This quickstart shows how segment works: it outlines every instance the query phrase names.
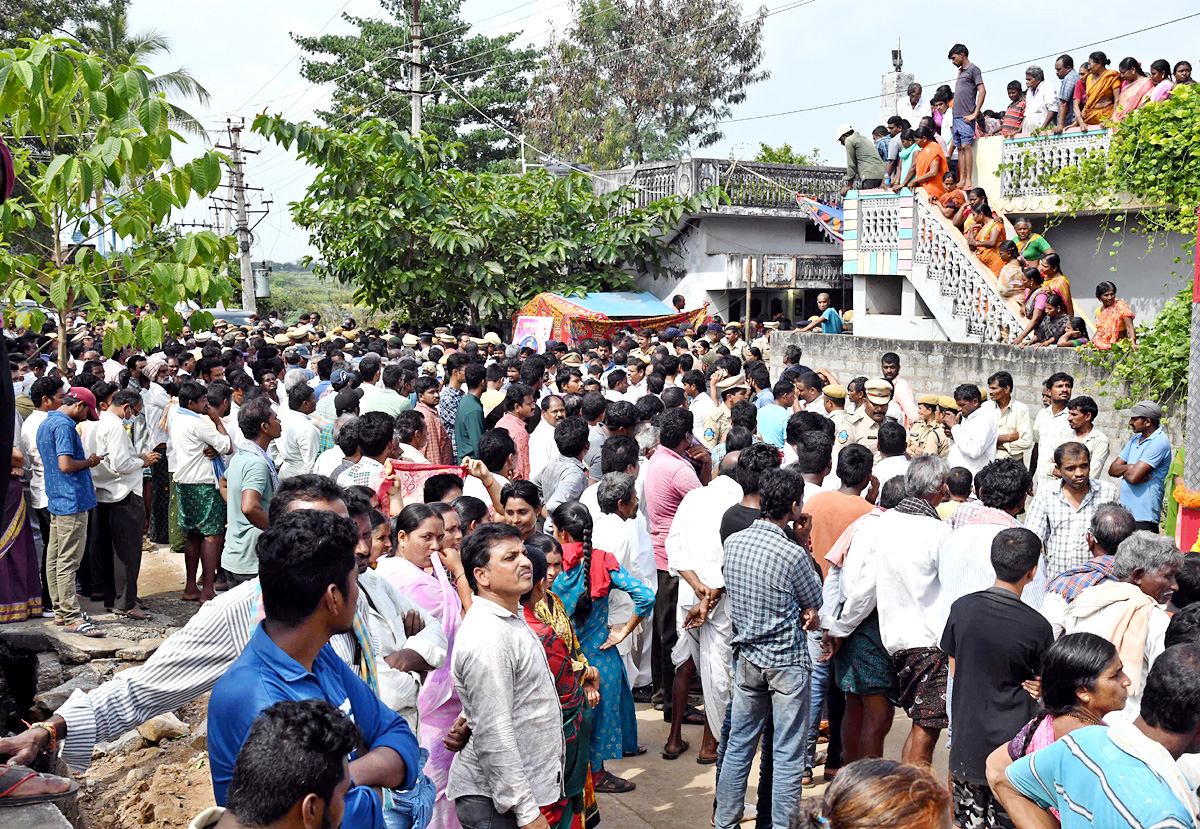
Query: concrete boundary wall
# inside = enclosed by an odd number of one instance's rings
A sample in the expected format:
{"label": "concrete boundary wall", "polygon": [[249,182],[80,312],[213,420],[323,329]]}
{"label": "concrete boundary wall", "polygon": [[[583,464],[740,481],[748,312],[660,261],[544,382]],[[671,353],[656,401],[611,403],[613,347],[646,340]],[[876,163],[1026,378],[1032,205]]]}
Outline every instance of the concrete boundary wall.
{"label": "concrete boundary wall", "polygon": [[[803,349],[803,365],[827,369],[844,385],[856,376],[879,377],[881,354],[894,351],[901,358],[901,377],[907,379],[916,394],[931,393],[948,396],[959,383],[971,383],[986,386],[988,375],[1004,369],[1014,377],[1014,398],[1028,404],[1034,417],[1041,407],[1042,382],[1053,373],[1063,371],[1076,377],[1074,394],[1093,396],[1100,410],[1096,425],[1110,438],[1113,458],[1122,450],[1130,435],[1127,420],[1117,414],[1115,401],[1125,389],[1113,386],[1099,387],[1106,373],[1103,368],[1086,363],[1074,349],[1048,348],[1021,348],[1010,345],[899,340],[852,336],[779,332],[771,336],[771,360],[772,376],[778,377],[783,367],[783,355],[787,346],[794,343]],[[1182,446],[1182,421],[1176,417],[1165,424],[1174,446]]]}

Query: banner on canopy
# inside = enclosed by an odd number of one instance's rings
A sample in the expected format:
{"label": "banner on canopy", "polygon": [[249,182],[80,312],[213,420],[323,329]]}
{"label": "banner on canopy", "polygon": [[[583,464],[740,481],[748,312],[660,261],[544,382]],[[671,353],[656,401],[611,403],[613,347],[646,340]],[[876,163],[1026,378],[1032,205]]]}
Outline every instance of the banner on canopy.
{"label": "banner on canopy", "polygon": [[[672,327],[683,328],[689,325],[699,326],[705,323],[709,316],[707,302],[702,308],[677,314],[638,318],[611,319],[602,313],[590,310],[575,302],[555,294],[541,292],[520,308],[514,318],[514,331],[522,325],[522,318],[549,318],[549,338],[572,345],[584,338],[610,338],[622,328],[662,330]],[[520,339],[514,336],[514,343]]]}
{"label": "banner on canopy", "polygon": [[829,205],[804,195],[797,193],[796,198],[798,204],[804,214],[818,225],[829,240],[841,244],[844,240],[844,228],[843,224],[844,212],[842,208]]}

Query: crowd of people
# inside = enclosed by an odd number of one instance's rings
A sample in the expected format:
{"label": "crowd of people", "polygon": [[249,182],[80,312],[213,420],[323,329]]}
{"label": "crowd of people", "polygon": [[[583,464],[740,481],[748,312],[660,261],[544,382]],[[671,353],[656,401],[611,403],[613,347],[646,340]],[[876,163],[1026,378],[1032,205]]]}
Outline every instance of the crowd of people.
{"label": "crowd of people", "polygon": [[[714,826],[939,827],[1086,825],[1197,826],[1196,773],[1186,757],[1200,748],[1200,558],[1159,533],[1172,449],[1159,404],[1143,400],[1126,412],[1131,438],[1115,443],[1094,424],[1100,408],[1065,372],[1046,378],[1039,410],[1019,402],[1007,371],[940,389],[913,389],[893,352],[870,375],[842,379],[804,364],[800,346],[776,344],[782,369],[772,371],[770,328],[712,321],[699,329],[625,330],[611,338],[547,343],[542,353],[469,328],[329,327],[307,313],[296,322],[189,329],[147,354],[126,348],[102,358],[99,334],[81,320],[63,332],[71,359],[62,367],[37,356],[58,339],[25,331],[10,344],[17,417],[0,585],[5,620],[44,615],[77,634],[101,638],[120,628],[88,617],[78,599],[93,598],[122,618],[145,619],[137,585],[143,545],[166,544],[185,557],[183,599],[203,606],[144,663],[70,699],[47,720],[0,742],[4,800],[56,797],[74,784],[23,769],[41,752],[58,752],[74,771],[88,767],[95,745],[210,691],[207,740],[216,808],[197,817],[197,829],[264,826],[592,828],[601,817],[596,797],[635,789],[605,764],[643,754],[635,706],[654,705],[671,726],[660,756],[716,765]],[[899,757],[882,759],[896,706],[912,721]],[[941,731],[951,729],[949,782],[929,768]],[[756,818],[747,812],[746,793],[758,755]],[[831,784],[820,800],[801,799],[819,781]]]}
{"label": "crowd of people", "polygon": [[1095,291],[1100,304],[1092,325],[1076,312],[1060,256],[1026,217],[1007,217],[990,205],[985,189],[972,185],[973,141],[999,132],[1006,136],[1048,134],[1118,123],[1139,107],[1167,100],[1176,86],[1194,84],[1190,62],[1155,60],[1147,77],[1134,57],[1122,59],[1119,72],[1107,68],[1111,62],[1103,52],[1093,52],[1077,71],[1071,54],[1058,57],[1054,67],[1060,86],[1047,83],[1042,66],[1027,67],[1025,88],[1018,80],[1008,83],[1009,108],[1002,115],[982,108],[987,94],[980,68],[970,62],[968,47],[956,43],[948,55],[959,71],[955,86],[942,85],[927,102],[922,85],[913,82],[897,103],[898,114],[873,130],[870,139],[844,124],[838,128],[838,139],[846,147],[847,169],[842,195],[855,186],[861,189],[923,190],[943,216],[963,234],[968,248],[995,278],[998,292],[1013,301],[1024,327],[1011,341],[1022,346],[1075,348],[1089,345],[1106,351],[1122,338],[1136,348],[1133,311],[1117,297],[1114,283],[1102,281]]}

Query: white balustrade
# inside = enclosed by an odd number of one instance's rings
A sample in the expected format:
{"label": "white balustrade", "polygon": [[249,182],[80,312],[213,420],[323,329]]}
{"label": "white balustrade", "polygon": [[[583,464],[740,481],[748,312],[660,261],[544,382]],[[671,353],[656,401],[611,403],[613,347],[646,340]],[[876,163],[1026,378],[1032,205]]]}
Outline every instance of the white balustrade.
{"label": "white balustrade", "polygon": [[1021,322],[980,270],[983,266],[966,250],[934,214],[926,201],[918,197],[916,201],[917,231],[915,235],[914,263],[927,265],[927,277],[939,285],[942,298],[950,304],[953,315],[965,319],[967,334],[984,342],[1007,342],[1022,329]]}
{"label": "white balustrade", "polygon": [[899,220],[901,197],[887,197],[877,198],[861,195],[857,201],[858,237],[858,250],[863,251],[893,251],[899,248]]}
{"label": "white balustrade", "polygon": [[1108,129],[1079,133],[1067,133],[1060,135],[1010,139],[1004,141],[1002,155],[1001,180],[1004,197],[1027,197],[1053,195],[1053,190],[1049,185],[1049,176],[1063,169],[1078,165],[1083,155],[1108,152],[1111,134]]}

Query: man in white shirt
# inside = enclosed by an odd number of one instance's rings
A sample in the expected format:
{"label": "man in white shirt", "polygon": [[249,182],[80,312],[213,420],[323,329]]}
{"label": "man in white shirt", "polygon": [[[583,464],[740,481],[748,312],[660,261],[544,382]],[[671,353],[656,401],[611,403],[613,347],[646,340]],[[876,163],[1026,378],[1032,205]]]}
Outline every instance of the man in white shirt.
{"label": "man in white shirt", "polygon": [[49,412],[58,409],[62,404],[65,392],[61,381],[50,377],[43,377],[34,382],[30,390],[30,396],[35,408],[21,425],[21,446],[30,475],[30,489],[31,505],[37,520],[42,544],[38,552],[41,564],[43,585],[43,612],[50,612],[53,608],[45,601],[49,598],[45,583],[45,556],[50,527],[44,468],[36,443],[37,431]]}
{"label": "man in white shirt", "polygon": [[[207,601],[215,597],[214,581],[223,546],[226,523],[226,506],[217,487],[219,478],[224,473],[225,461],[221,458],[232,453],[233,443],[220,416],[209,408],[205,387],[195,382],[186,382],[179,389],[179,404],[170,410],[169,429],[176,459],[174,474],[177,490],[179,527],[186,532],[184,601]],[[196,587],[196,571],[202,563],[202,590]]]}
{"label": "man in white shirt", "polygon": [[141,495],[143,475],[142,470],[156,462],[160,457],[156,452],[136,453],[126,428],[140,412],[142,403],[139,393],[130,389],[114,392],[107,409],[100,413],[97,423],[85,434],[85,452],[102,456],[105,460],[91,472],[98,500],[94,542],[99,553],[102,573],[112,568],[114,582],[105,581],[103,588],[105,604],[119,615],[138,620],[150,618],[137,602],[137,586],[142,554],[142,529],[145,519],[145,507]]}
{"label": "man in white shirt", "polygon": [[908,86],[906,95],[899,98],[897,102],[897,116],[909,122],[912,128],[916,129],[922,118],[932,114],[930,103],[923,99],[923,90],[921,84],[913,82]]}
{"label": "man in white shirt", "polygon": [[554,428],[565,414],[562,398],[551,393],[540,401],[541,419],[529,437],[529,450],[530,480],[535,479],[549,461],[558,454],[554,439]]}
{"label": "man in white shirt", "polygon": [[717,407],[717,403],[710,395],[707,388],[707,381],[703,372],[698,369],[691,369],[683,374],[682,380],[683,388],[688,400],[687,407],[692,414],[694,423],[693,434],[699,439],[703,439],[704,423],[708,415]]}
{"label": "man in white shirt", "polygon": [[1058,372],[1048,378],[1043,385],[1049,390],[1050,405],[1041,409],[1034,418],[1033,427],[1034,446],[1030,464],[1035,490],[1045,483],[1053,483],[1054,451],[1059,445],[1069,439],[1070,427],[1068,421],[1069,412],[1067,405],[1072,398],[1074,378],[1065,372]]}
{"label": "man in white shirt", "polygon": [[[680,576],[677,619],[678,647],[699,667],[708,728],[714,734],[720,735],[731,696],[732,640],[733,629],[727,601],[721,600],[725,585],[722,573],[723,549],[720,533],[721,523],[727,509],[742,501],[743,491],[736,478],[738,452],[732,452],[722,459],[720,473],[709,485],[695,489],[685,495],[672,521],[665,544],[670,573]],[[710,608],[697,629],[685,630],[689,611],[704,600]]]}
{"label": "man in white shirt", "polygon": [[970,384],[961,384],[955,389],[954,396],[959,412],[944,412],[943,424],[948,427],[952,441],[948,457],[950,467],[966,467],[973,475],[996,458],[998,427],[997,409],[991,406],[983,407],[981,394],[977,386]]}
{"label": "man in white shirt", "polygon": [[320,432],[309,416],[315,410],[316,402],[313,388],[304,383],[299,383],[287,391],[289,407],[280,407],[279,416],[283,429],[282,435],[274,444],[274,457],[281,480],[312,472],[319,452]]}
{"label": "man in white shirt", "polygon": [[897,675],[898,701],[913,721],[901,758],[906,763],[930,763],[940,731],[949,725],[945,696],[948,682],[948,657],[940,649],[940,584],[938,574],[938,550],[949,529],[938,517],[936,507],[945,497],[950,465],[937,455],[925,454],[913,459],[904,480],[908,497],[878,519],[873,554],[878,567],[877,602],[882,643],[892,657]]}
{"label": "man in white shirt", "polygon": [[1022,133],[1030,133],[1047,128],[1058,112],[1059,104],[1057,93],[1052,84],[1045,83],[1044,72],[1041,67],[1035,65],[1027,68],[1025,77],[1028,88],[1026,94],[1024,117],[1021,129]]}

